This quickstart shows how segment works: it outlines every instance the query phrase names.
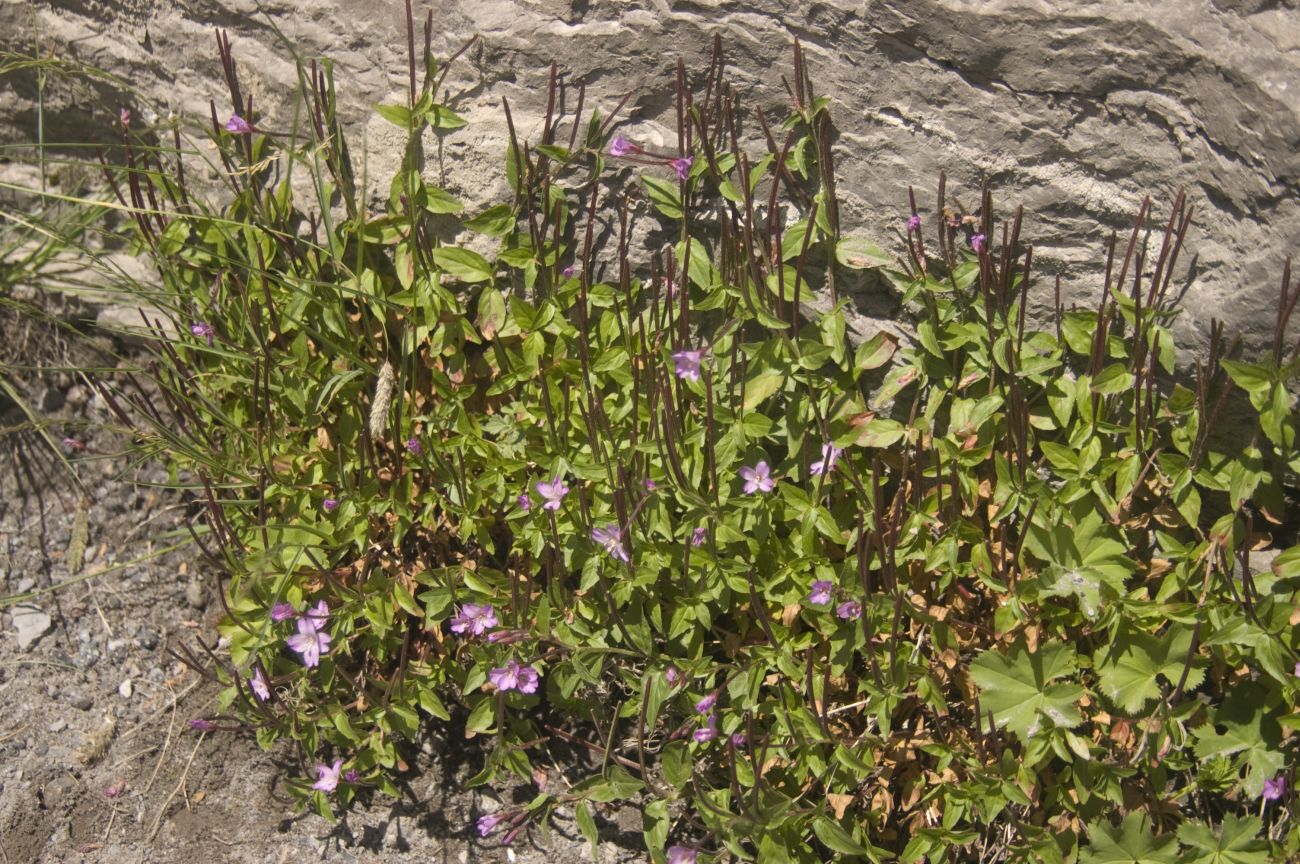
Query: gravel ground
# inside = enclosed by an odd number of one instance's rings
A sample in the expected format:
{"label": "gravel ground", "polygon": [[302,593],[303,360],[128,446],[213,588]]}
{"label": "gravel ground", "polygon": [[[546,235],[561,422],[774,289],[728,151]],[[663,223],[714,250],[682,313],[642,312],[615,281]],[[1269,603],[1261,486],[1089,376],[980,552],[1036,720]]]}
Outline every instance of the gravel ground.
{"label": "gravel ground", "polygon": [[[468,828],[479,815],[537,794],[531,785],[468,790],[463,783],[482,767],[482,753],[452,729],[430,729],[403,782],[404,798],[397,802],[376,795],[333,825],[312,813],[297,813],[278,785],[293,765],[289,750],[261,751],[249,734],[193,732],[186,721],[211,709],[217,690],[166,652],[167,648],[213,641],[218,606],[213,575],[200,570],[194,549],[164,550],[184,537],[185,500],[163,489],[165,471],[130,454],[128,439],[102,425],[109,419],[102,401],[69,374],[59,373],[20,383],[48,412],[55,441],[67,434],[86,446],[71,456],[78,484],[31,432],[11,432],[23,416],[0,405],[0,479],[0,600],[0,862],[353,862],[617,862],[642,860],[639,813],[632,807],[601,814],[602,840],[596,858],[563,810],[546,829],[534,828],[508,848],[477,838]],[[563,782],[554,770],[548,782]]]}

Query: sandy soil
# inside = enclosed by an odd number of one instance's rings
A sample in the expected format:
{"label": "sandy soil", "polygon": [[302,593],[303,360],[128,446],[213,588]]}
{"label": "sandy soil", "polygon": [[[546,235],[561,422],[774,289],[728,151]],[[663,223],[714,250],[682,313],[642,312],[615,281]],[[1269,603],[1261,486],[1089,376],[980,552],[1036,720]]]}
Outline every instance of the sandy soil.
{"label": "sandy soil", "polygon": [[[333,825],[312,813],[298,813],[278,788],[283,775],[297,769],[288,750],[262,752],[249,734],[193,732],[186,721],[210,710],[217,692],[166,650],[213,640],[217,609],[215,576],[200,569],[194,549],[162,552],[182,535],[187,502],[160,488],[166,473],[129,452],[129,440],[101,425],[109,418],[101,399],[70,375],[54,373],[20,383],[49,410],[55,440],[67,435],[86,446],[71,457],[79,485],[29,431],[0,437],[0,598],[8,598],[0,615],[0,862],[352,862],[507,862],[562,864],[594,860],[568,812],[503,848],[494,838],[479,840],[470,827],[478,816],[537,793],[532,786],[469,790],[463,783],[482,767],[482,754],[454,728],[429,729],[396,802],[377,795]],[[603,839],[595,861],[642,861],[639,813],[629,808],[602,814]],[[25,614],[43,633],[20,649],[18,625]],[[0,405],[0,429],[10,429],[23,418]],[[49,589],[92,573],[94,577]]]}

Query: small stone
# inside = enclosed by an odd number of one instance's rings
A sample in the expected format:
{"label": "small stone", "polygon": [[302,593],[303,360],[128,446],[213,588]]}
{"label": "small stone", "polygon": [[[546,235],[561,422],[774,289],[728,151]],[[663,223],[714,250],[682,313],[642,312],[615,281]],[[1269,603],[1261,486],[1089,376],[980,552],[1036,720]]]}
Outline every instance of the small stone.
{"label": "small stone", "polygon": [[16,585],[17,593],[22,594],[32,590],[36,585],[36,578],[28,576],[20,579]]}
{"label": "small stone", "polygon": [[75,709],[83,711],[89,711],[93,706],[93,702],[88,696],[82,695],[76,695],[69,698],[69,704]]}
{"label": "small stone", "polygon": [[64,719],[59,719],[52,723],[48,728],[50,733],[58,733],[63,731],[68,727],[68,723]]}
{"label": "small stone", "polygon": [[207,594],[202,583],[196,580],[188,582],[185,592],[185,599],[188,605],[197,610],[201,610],[205,608],[207,604]]}
{"label": "small stone", "polygon": [[67,404],[72,407],[79,408],[85,405],[89,398],[89,394],[84,386],[80,385],[75,385],[68,390],[66,397]]}
{"label": "small stone", "polygon": [[42,636],[49,630],[52,622],[50,616],[38,607],[25,604],[18,604],[13,607],[11,612],[14,625],[17,632],[17,645],[20,651],[26,651]]}
{"label": "small stone", "polygon": [[125,678],[118,688],[118,694],[123,699],[130,699],[133,694],[133,684],[131,678]]}
{"label": "small stone", "polygon": [[49,412],[56,411],[63,407],[65,400],[65,396],[63,392],[55,387],[46,387],[41,396],[40,406],[42,411]]}

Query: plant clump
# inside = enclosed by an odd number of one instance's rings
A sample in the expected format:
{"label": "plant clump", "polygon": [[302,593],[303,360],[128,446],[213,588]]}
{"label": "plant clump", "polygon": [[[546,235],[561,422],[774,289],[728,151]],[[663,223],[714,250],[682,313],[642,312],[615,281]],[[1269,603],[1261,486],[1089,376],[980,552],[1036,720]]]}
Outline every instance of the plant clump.
{"label": "plant clump", "polygon": [[[1299,291],[1285,274],[1273,353],[1247,364],[1219,330],[1190,377],[1176,372],[1171,285],[1192,211],[1181,196],[1153,236],[1145,204],[1126,243],[1110,238],[1104,287],[1093,309],[1064,308],[1057,288],[1046,330],[1028,323],[1029,298],[1040,293],[1020,214],[997,221],[988,189],[970,214],[939,193],[931,211],[911,201],[898,220],[898,256],[841,228],[831,156],[830,98],[816,95],[797,44],[788,117],[742,116],[718,51],[698,81],[677,68],[677,139],[664,153],[629,139],[613,114],[556,111],[556,72],[537,141],[512,140],[502,161],[510,199],[475,214],[421,171],[421,141],[464,126],[428,48],[421,54],[412,47],[408,99],[378,111],[410,136],[405,159],[379,209],[369,208],[338,118],[330,64],[301,65],[301,127],[275,128],[242,90],[228,45],[221,42],[231,110],[211,112],[224,203],[209,203],[185,184],[187,152],[122,128],[125,165],[109,171],[142,252],[157,266],[174,336],[156,331],[158,402],[104,386],[104,396],[206,504],[194,539],[221,572],[228,653],[191,657],[226,685],[212,729],[250,729],[263,746],[292,741],[303,763],[287,788],[326,817],[375,791],[393,796],[408,747],[438,723],[485,741],[479,784],[506,773],[538,785],[533,801],[477,820],[477,834],[507,843],[566,807],[594,845],[603,807],[622,798],[641,802],[646,845],[654,861],[992,860],[1261,862],[1300,851],[1292,806],[1300,548],[1254,563],[1285,531],[1287,486],[1300,470],[1293,388],[1300,366],[1285,333]],[[851,342],[848,285],[867,272],[916,314],[914,340],[881,331]],[[1256,423],[1226,446],[1213,433],[1227,401],[1245,395]],[[559,783],[541,768],[563,749],[574,775]],[[654,255],[633,246],[640,228],[666,244]],[[740,145],[742,127],[767,143],[755,154]]]}

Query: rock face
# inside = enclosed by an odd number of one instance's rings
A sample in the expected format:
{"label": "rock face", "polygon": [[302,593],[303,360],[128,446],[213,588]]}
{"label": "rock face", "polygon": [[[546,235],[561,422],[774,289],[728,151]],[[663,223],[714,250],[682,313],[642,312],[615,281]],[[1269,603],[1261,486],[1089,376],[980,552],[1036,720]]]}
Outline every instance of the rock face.
{"label": "rock face", "polygon": [[[713,35],[721,33],[732,79],[750,105],[784,117],[791,43],[802,40],[818,92],[832,97],[843,225],[886,242],[901,226],[909,184],[916,187],[922,212],[931,211],[940,168],[960,202],[974,207],[982,177],[991,181],[1004,215],[1023,202],[1038,269],[1037,298],[1050,296],[1051,275],[1061,274],[1068,301],[1095,304],[1109,231],[1126,232],[1144,194],[1152,194],[1156,219],[1166,218],[1177,189],[1184,188],[1197,213],[1176,281],[1185,294],[1179,344],[1201,348],[1212,316],[1225,320],[1256,349],[1269,340],[1284,255],[1300,249],[1300,11],[1295,0],[837,0],[814,2],[679,0],[439,0],[434,9],[434,52],[446,57],[475,33],[483,37],[448,78],[460,93],[455,106],[472,124],[447,139],[438,166],[447,171],[446,185],[470,200],[489,200],[505,190],[500,175],[505,138],[499,100],[507,96],[524,133],[539,120],[551,61],[608,111],[627,90],[635,92],[623,115],[643,137],[670,128],[675,57],[702,77]],[[399,98],[406,81],[405,15],[402,0],[271,0],[170,0],[46,0],[36,3],[0,3],[0,33],[24,35],[8,47],[31,45],[37,31],[44,49],[110,69],[139,92],[124,97],[107,81],[75,100],[52,84],[47,90],[46,140],[112,138],[114,117],[88,99],[205,118],[209,98],[224,112],[213,30],[228,29],[245,90],[270,117],[289,103],[297,78],[288,45],[305,57],[331,56],[357,155],[362,129],[371,176],[382,176],[400,157],[395,129],[370,113],[372,103]],[[0,81],[0,141],[31,140],[35,127],[34,78]]]}

